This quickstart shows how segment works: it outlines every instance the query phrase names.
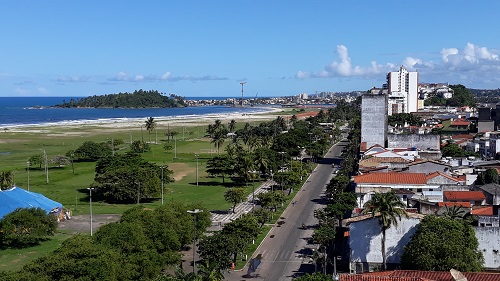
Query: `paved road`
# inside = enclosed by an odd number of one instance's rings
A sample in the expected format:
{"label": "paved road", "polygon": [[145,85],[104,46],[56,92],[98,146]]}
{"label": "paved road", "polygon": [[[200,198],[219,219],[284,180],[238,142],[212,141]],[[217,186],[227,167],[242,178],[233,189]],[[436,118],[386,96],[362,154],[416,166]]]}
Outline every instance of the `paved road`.
{"label": "paved road", "polygon": [[[307,243],[313,232],[313,228],[317,222],[313,215],[314,210],[320,208],[324,207],[324,201],[321,199],[326,187],[332,176],[332,162],[336,161],[346,143],[341,142],[330,150],[322,161],[312,173],[294,199],[298,203],[289,205],[278,222],[272,229],[252,257],[254,261],[255,270],[249,269],[249,264],[241,271],[234,271],[225,275],[225,280],[243,280],[247,279],[260,280],[291,280],[295,276],[314,271],[314,265],[312,264],[308,255],[315,246]],[[304,230],[302,227],[302,222],[307,226]]]}

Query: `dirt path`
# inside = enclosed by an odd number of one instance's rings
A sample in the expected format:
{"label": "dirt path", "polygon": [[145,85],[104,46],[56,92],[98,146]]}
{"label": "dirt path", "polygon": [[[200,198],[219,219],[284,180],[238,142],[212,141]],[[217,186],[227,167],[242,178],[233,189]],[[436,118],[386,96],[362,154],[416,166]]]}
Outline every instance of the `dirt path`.
{"label": "dirt path", "polygon": [[[66,220],[59,223],[58,229],[62,230],[66,230],[72,233],[90,233],[90,215],[79,215],[77,216],[73,216],[70,220]],[[113,222],[115,222],[119,220],[121,216],[120,214],[97,214],[93,216],[92,221],[93,223],[92,228],[94,233],[103,225]]]}

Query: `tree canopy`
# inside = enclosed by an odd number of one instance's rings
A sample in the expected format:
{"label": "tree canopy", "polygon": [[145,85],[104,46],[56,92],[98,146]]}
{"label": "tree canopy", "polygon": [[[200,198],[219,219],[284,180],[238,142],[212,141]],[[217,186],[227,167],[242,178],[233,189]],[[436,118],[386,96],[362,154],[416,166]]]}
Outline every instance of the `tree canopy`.
{"label": "tree canopy", "polygon": [[58,107],[63,107],[67,108],[78,107],[107,108],[159,108],[182,107],[187,106],[183,97],[172,94],[168,96],[155,90],[145,91],[141,89],[130,93],[127,92],[123,93],[103,95],[96,95],[76,100],[72,99],[68,102],[61,104],[55,106]]}
{"label": "tree canopy", "polygon": [[415,234],[411,237],[410,242],[405,246],[401,261],[404,269],[442,271],[447,271],[453,268],[460,271],[469,272],[482,271],[483,258],[482,254],[478,249],[478,242],[472,227],[467,221],[457,220],[429,215],[424,218],[417,227]]}
{"label": "tree canopy", "polygon": [[[102,200],[111,203],[132,203],[137,202],[144,198],[149,199],[159,195],[161,179],[161,168],[155,164],[148,162],[136,154],[123,154],[104,158],[99,161],[96,166],[96,174],[91,187],[95,188],[94,194],[96,200]],[[174,173],[166,167],[164,170],[163,179],[164,183],[169,183],[175,180],[170,176]]]}
{"label": "tree canopy", "polygon": [[35,245],[42,241],[46,240],[51,236],[52,236],[57,228],[57,218],[53,215],[47,214],[42,208],[19,208],[3,217],[0,221],[0,247],[22,248]]}

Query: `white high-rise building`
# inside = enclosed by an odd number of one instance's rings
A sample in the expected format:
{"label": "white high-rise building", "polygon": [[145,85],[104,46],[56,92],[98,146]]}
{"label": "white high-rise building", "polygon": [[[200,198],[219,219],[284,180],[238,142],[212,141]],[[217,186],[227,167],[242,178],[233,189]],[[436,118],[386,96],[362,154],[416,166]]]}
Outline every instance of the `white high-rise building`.
{"label": "white high-rise building", "polygon": [[387,88],[389,93],[388,98],[388,115],[399,113],[406,113],[417,112],[418,108],[418,72],[408,72],[405,67],[401,66],[399,71],[393,72],[389,72],[387,75]]}

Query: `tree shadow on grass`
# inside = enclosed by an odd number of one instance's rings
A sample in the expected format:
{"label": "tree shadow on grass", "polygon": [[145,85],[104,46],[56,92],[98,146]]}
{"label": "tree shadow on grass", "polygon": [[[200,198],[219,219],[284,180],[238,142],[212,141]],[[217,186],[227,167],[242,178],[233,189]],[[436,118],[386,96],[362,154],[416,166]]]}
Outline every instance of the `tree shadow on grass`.
{"label": "tree shadow on grass", "polygon": [[[223,186],[227,188],[229,188],[237,186],[242,186],[238,184],[233,182],[225,182],[225,183],[210,181],[198,181],[198,184],[199,187],[210,186]],[[195,186],[197,185],[197,183],[195,182],[191,182],[188,184]]]}

